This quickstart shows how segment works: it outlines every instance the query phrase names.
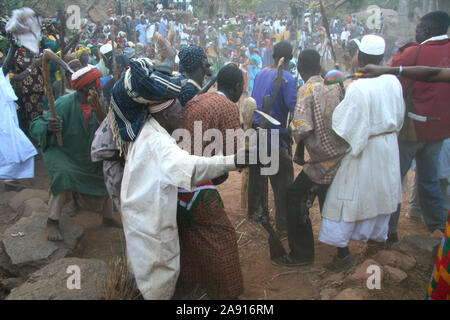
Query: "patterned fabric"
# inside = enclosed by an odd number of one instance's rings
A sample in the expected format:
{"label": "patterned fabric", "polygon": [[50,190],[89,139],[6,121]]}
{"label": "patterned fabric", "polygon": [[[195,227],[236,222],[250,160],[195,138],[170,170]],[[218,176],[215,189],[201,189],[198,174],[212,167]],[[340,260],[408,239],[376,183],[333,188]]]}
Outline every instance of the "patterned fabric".
{"label": "patterned fabric", "polygon": [[103,161],[103,171],[106,188],[110,197],[114,199],[120,199],[120,194],[122,178],[123,177],[124,165],[119,156],[119,149],[113,139],[113,135],[110,126],[111,118],[114,118],[111,110],[108,115],[99,127],[95,133],[94,139],[91,146],[91,158],[93,162]]}
{"label": "patterned fabric", "polygon": [[[179,214],[179,229],[181,260],[180,281],[188,283],[200,283],[206,287],[209,296],[215,299],[236,298],[243,292],[243,281],[240,267],[239,256],[235,231],[225,212],[218,190],[201,190],[193,210],[193,217],[183,217]],[[223,145],[226,146],[226,129],[240,129],[240,121],[239,112],[235,104],[224,96],[215,92],[210,92],[199,96],[189,101],[183,111],[182,119],[183,119],[182,127],[186,129],[194,136],[194,121],[202,121],[202,128],[203,132],[209,129],[220,129],[224,138]],[[202,143],[203,147],[201,151],[205,149],[208,143],[201,141],[195,141],[191,146],[191,154],[194,154],[194,144]],[[225,154],[233,154],[236,150],[226,150]],[[187,224],[181,222],[192,220],[194,222]],[[233,149],[236,149],[237,141],[234,141]],[[191,199],[195,199],[195,193],[190,195]]]}
{"label": "patterned fabric", "polygon": [[187,84],[182,87],[179,97],[179,100],[181,104],[183,107],[186,106],[187,102],[194,98],[200,90],[196,85],[190,82],[187,83]]}
{"label": "patterned fabric", "polygon": [[203,196],[203,200],[198,202],[193,217],[194,228],[193,228],[180,221],[179,215],[180,261],[181,266],[179,280],[183,283],[200,283],[205,287],[210,298],[216,299],[237,298],[243,291],[243,280],[240,266],[236,233],[224,209],[221,201],[218,192],[213,190],[206,190]]}
{"label": "patterned fabric", "polygon": [[[20,126],[27,133],[31,122],[31,121],[42,114],[45,94],[44,85],[44,81],[41,67],[35,67],[21,82],[16,82],[13,86],[18,97],[17,103],[20,107],[18,111]],[[33,56],[35,56],[27,49],[21,48],[16,51],[14,59],[15,61],[15,73],[19,74],[26,70],[31,65]]]}
{"label": "patterned fabric", "polygon": [[189,73],[194,71],[201,66],[202,61],[207,59],[206,53],[203,48],[193,45],[180,51],[178,55],[180,60],[179,64],[180,68],[180,72],[185,72]]}
{"label": "patterned fabric", "polygon": [[217,192],[215,185],[210,181],[195,187],[194,192],[190,192],[182,188],[179,188],[178,193],[178,214],[181,219],[188,222],[191,227],[194,227],[193,216],[196,207],[198,202],[203,200],[206,190],[214,190]]}
{"label": "patterned fabric", "polygon": [[71,87],[76,90],[80,90],[89,85],[93,82],[96,81],[96,86],[98,90],[102,90],[102,87],[100,79],[102,75],[101,71],[91,65],[89,65],[79,70],[72,75],[71,82]]}
{"label": "patterned fabric", "polygon": [[84,46],[80,46],[76,51],[76,55],[79,60],[80,58],[84,52],[88,52],[86,53],[91,54],[91,50],[88,47]]}
{"label": "patterned fabric", "polygon": [[436,263],[434,267],[434,272],[429,284],[428,288],[427,297],[425,297],[429,300],[450,300],[450,243],[449,239],[450,231],[450,212],[448,218],[446,225],[446,231],[444,236],[442,240],[441,246],[438,252]]}
{"label": "patterned fabric", "polygon": [[143,59],[132,59],[130,62],[130,67],[122,78],[115,85],[112,92],[111,106],[114,112],[115,120],[117,127],[113,132],[116,141],[119,145],[119,149],[123,150],[119,138],[125,142],[133,142],[137,136],[147,117],[147,105],[165,101],[170,99],[177,98],[181,90],[181,85],[182,77],[171,77],[159,72],[154,72],[152,64],[149,59],[141,58]]}
{"label": "patterned fabric", "polygon": [[[224,155],[230,155],[235,154],[237,147],[237,137],[234,141],[233,145],[229,145],[232,150],[227,150],[226,131],[228,129],[241,129],[239,112],[236,104],[224,96],[219,94],[216,92],[208,92],[192,99],[187,104],[183,111],[182,118],[182,127],[188,130],[196,140],[191,143],[191,150],[187,150],[194,154],[194,145],[199,144],[203,146],[202,151],[211,143],[203,140],[203,135],[199,135],[195,136],[194,133],[194,121],[201,121],[202,129],[203,134],[209,129],[217,129],[222,132],[223,140]],[[213,156],[217,153],[212,152],[212,154],[206,156]]]}
{"label": "patterned fabric", "polygon": [[334,109],[338,106],[342,98],[342,94],[339,86],[324,86],[323,79],[319,76],[313,76],[307,82],[298,92],[298,100],[294,115],[294,125],[295,129],[293,135],[297,142],[303,139],[311,159],[305,164],[304,169],[309,178],[318,184],[330,184],[336,174],[340,161],[343,157],[348,147],[345,141],[335,134],[332,128],[332,118]]}

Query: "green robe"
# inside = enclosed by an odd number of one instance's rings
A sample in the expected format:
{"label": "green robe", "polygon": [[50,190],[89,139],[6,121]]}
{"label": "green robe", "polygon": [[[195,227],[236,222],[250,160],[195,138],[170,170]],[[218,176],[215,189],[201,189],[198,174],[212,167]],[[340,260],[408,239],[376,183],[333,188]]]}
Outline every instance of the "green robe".
{"label": "green robe", "polygon": [[77,99],[77,92],[66,95],[58,99],[55,103],[56,114],[63,120],[62,129],[63,147],[59,147],[57,142],[56,135],[47,131],[47,119],[51,116],[51,112],[36,118],[32,122],[30,126],[30,133],[33,138],[37,140],[41,148],[43,154],[43,158],[51,178],[51,184],[50,189],[52,194],[56,195],[68,190],[84,194],[98,196],[107,196],[107,191],[104,182],[102,167],[102,162],[93,163],[90,156],[91,152],[91,145],[96,131],[99,126],[93,112],[90,116],[89,121],[89,132],[86,127],[86,122],[80,105]]}

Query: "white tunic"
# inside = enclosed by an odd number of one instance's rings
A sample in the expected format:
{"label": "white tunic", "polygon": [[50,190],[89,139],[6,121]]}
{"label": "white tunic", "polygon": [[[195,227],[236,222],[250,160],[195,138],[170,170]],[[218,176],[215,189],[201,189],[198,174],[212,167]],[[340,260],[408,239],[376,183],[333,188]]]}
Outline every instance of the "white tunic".
{"label": "white tunic", "polygon": [[191,190],[197,185],[222,175],[227,171],[235,169],[234,156],[205,158],[190,155],[178,147],[175,140],[159,124],[155,119],[151,118],[145,124],[138,137],[129,150],[122,183],[121,194],[121,201],[122,219],[126,240],[128,261],[136,279],[138,287],[145,299],[169,299],[173,296],[179,273],[180,265],[179,257],[180,253],[176,216],[177,212],[177,197],[178,187]]}
{"label": "white tunic", "polygon": [[17,115],[16,106],[14,102],[17,98],[10,84],[8,75],[4,78],[2,68],[0,68],[0,179],[10,180],[30,178],[34,178],[34,157],[37,153],[37,150],[19,127]]}
{"label": "white tunic", "polygon": [[328,191],[322,214],[323,220],[319,240],[326,243],[342,247],[347,245],[349,239],[366,241],[370,239],[381,241],[386,240],[390,214],[396,211],[398,204],[402,202],[399,156],[397,136],[403,124],[405,108],[401,84],[395,76],[386,75],[373,79],[363,79],[353,82],[349,87],[344,99],[335,110],[333,116],[333,130],[350,144],[349,153],[343,158],[337,173]]}

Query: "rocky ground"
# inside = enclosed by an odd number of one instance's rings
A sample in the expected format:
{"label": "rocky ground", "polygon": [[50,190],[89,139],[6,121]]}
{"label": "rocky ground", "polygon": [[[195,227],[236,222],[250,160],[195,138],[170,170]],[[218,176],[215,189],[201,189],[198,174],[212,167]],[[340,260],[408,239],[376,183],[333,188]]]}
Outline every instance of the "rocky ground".
{"label": "rocky ground", "polygon": [[[351,243],[350,249],[358,260],[358,265],[349,271],[337,273],[326,271],[322,265],[330,262],[335,253],[335,248],[317,242],[321,221],[317,202],[313,207],[311,215],[316,242],[316,257],[314,265],[292,268],[275,266],[270,262],[267,233],[260,225],[247,219],[245,210],[240,207],[241,175],[235,171],[226,182],[219,187],[228,214],[236,229],[245,289],[240,299],[263,300],[267,299],[314,300],[353,300],[424,299],[428,283],[442,234],[430,234],[424,225],[406,218],[409,196],[405,193],[399,230],[401,241],[392,247],[372,246],[358,242]],[[52,243],[45,239],[44,230],[47,212],[49,178],[41,159],[37,159],[36,166],[36,179],[23,181],[26,188],[19,192],[6,190],[0,183],[0,299],[99,299],[104,296],[112,266],[118,258],[124,259],[125,240],[121,230],[102,227],[100,215],[82,210],[75,217],[63,216],[62,231],[66,240],[61,243]],[[379,289],[367,289],[368,266],[378,266],[381,278]],[[73,283],[73,265],[78,266],[81,277],[80,290],[69,290],[67,284]],[[270,199],[271,216],[274,206],[272,193]],[[300,172],[301,167],[296,167],[296,174]],[[284,245],[288,248],[287,240],[283,239]],[[202,299],[209,298],[203,294]]]}

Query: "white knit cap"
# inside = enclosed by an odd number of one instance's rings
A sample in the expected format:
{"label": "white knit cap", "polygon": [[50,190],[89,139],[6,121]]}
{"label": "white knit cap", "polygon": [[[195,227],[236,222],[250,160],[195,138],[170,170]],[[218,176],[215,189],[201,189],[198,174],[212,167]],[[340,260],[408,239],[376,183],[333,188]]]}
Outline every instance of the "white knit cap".
{"label": "white knit cap", "polygon": [[109,44],[106,44],[100,47],[100,50],[101,54],[105,55],[110,52],[112,51],[112,45],[108,43]]}
{"label": "white knit cap", "polygon": [[362,38],[360,45],[359,43],[359,50],[364,53],[370,55],[382,55],[385,53],[385,49],[386,45],[385,41],[382,37],[375,35],[367,35]]}

